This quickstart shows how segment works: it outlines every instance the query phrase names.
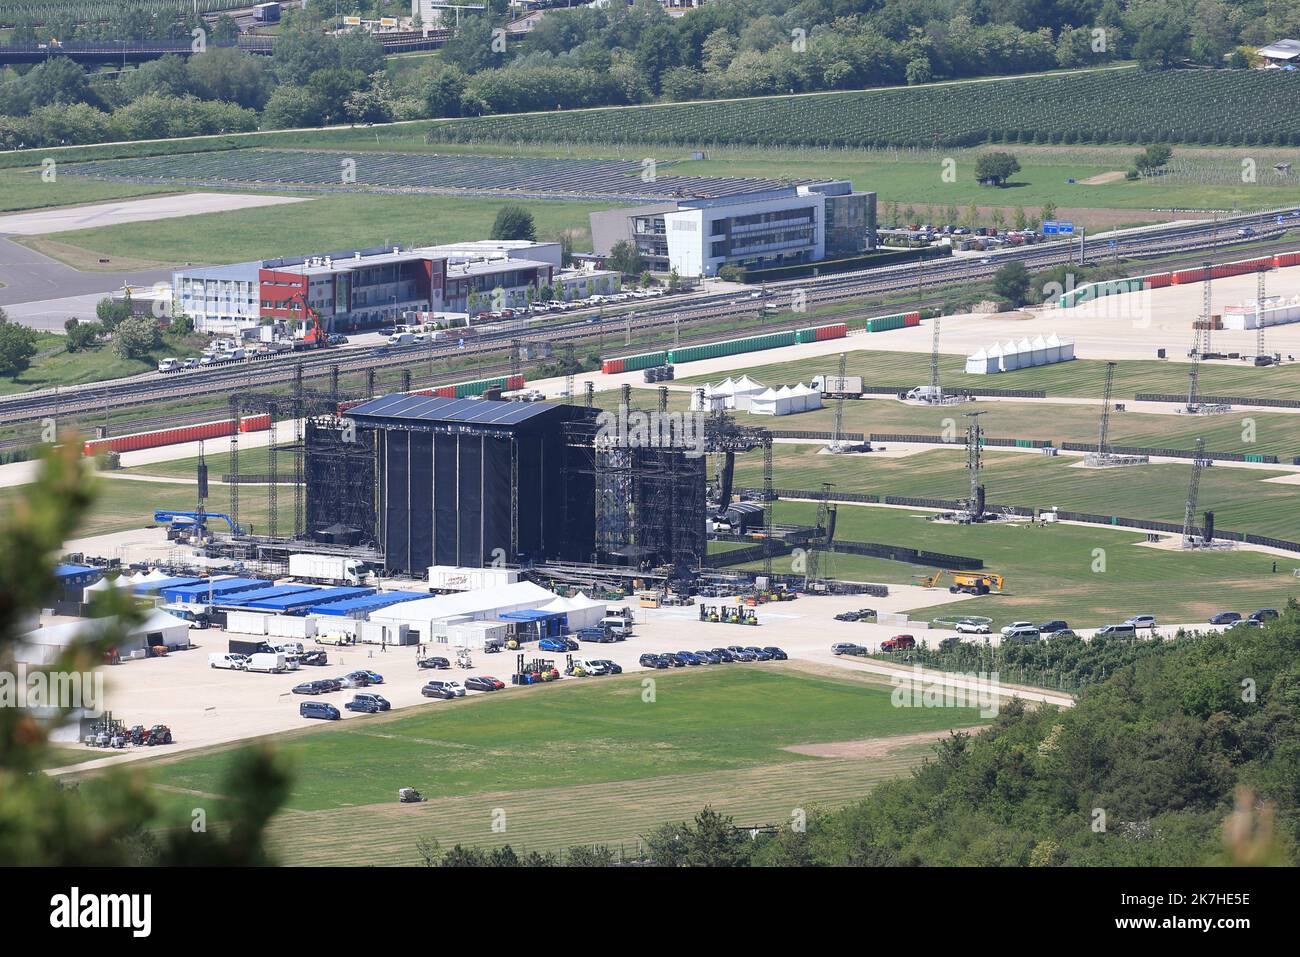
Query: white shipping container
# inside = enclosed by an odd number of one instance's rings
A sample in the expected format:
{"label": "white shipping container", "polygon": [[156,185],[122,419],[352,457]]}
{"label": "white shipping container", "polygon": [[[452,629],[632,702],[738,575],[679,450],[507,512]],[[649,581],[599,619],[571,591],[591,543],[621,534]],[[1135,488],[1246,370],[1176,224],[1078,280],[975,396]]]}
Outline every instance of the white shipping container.
{"label": "white shipping container", "polygon": [[447,635],[449,644],[466,647],[472,650],[485,650],[490,646],[503,647],[508,637],[509,624],[504,622],[473,621],[453,624],[448,626]]}
{"label": "white shipping container", "polygon": [[232,611],[227,614],[225,632],[253,635],[267,635],[267,620],[270,616],[264,614]]}
{"label": "white shipping container", "polygon": [[431,588],[442,591],[477,591],[515,583],[520,580],[520,572],[514,569],[494,568],[472,568],[448,566],[430,566],[428,570],[428,581]]}
{"label": "white shipping container", "polygon": [[281,615],[267,616],[267,625],[266,634],[277,637],[303,639],[316,637],[317,631],[315,618]]}

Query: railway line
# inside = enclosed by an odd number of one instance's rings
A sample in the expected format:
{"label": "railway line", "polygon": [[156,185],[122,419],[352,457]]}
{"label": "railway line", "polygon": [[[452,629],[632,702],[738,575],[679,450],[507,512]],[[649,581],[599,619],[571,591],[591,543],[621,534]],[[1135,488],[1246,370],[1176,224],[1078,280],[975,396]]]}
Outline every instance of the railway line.
{"label": "railway line", "polygon": [[[679,342],[688,343],[717,337],[716,330],[695,336],[687,326],[713,320],[748,317],[768,302],[781,306],[781,295],[799,290],[809,311],[871,296],[917,290],[918,297],[897,307],[916,308],[941,302],[942,296],[926,296],[942,287],[988,279],[1007,261],[1020,261],[1037,271],[1079,259],[1078,242],[1012,248],[979,257],[962,257],[765,284],[766,299],[740,298],[745,294],[715,293],[680,302],[658,304],[634,313],[615,315],[588,312],[540,326],[525,323],[485,333],[465,349],[453,346],[405,347],[396,352],[380,347],[307,353],[291,358],[277,357],[167,375],[156,373],[59,390],[45,390],[0,398],[0,425],[14,425],[50,417],[83,417],[178,398],[200,398],[227,393],[233,388],[258,389],[291,383],[300,364],[305,379],[330,375],[334,365],[345,375],[388,372],[428,364],[430,385],[466,378],[465,370],[438,375],[435,365],[450,357],[485,356],[508,348],[512,340],[544,341],[556,344],[598,342],[607,347],[638,332],[676,326]],[[1249,240],[1252,253],[1266,254],[1295,246],[1282,238],[1291,219],[1300,225],[1300,208],[1242,215],[1194,225],[1157,227],[1114,234],[1115,247],[1107,239],[1084,241],[1083,257],[1090,262],[1114,256],[1130,260],[1187,252],[1169,262],[1169,268],[1186,268],[1207,261],[1228,261],[1243,255],[1235,246]],[[775,312],[771,322],[746,326],[756,331],[789,326],[797,318],[789,312]],[[853,310],[817,318],[823,321],[862,317],[880,310]],[[1248,226],[1257,231],[1254,237],[1238,238],[1235,230]],[[488,366],[475,365],[473,375],[482,374]]]}

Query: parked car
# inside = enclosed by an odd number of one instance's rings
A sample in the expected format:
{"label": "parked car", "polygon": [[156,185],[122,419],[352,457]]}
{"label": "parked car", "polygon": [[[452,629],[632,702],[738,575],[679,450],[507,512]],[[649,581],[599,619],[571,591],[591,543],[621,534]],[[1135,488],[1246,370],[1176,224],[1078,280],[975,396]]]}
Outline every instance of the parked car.
{"label": "parked car", "polygon": [[1069,626],[1067,622],[1063,620],[1053,620],[1042,623],[1037,627],[1042,635],[1052,635],[1061,631],[1069,630]]}
{"label": "parked car", "polygon": [[1249,617],[1252,620],[1262,622],[1267,620],[1276,619],[1280,616],[1276,609],[1268,608],[1262,608],[1254,611]]}
{"label": "parked car", "polygon": [[616,640],[612,633],[606,629],[598,627],[581,628],[576,634],[579,641],[586,641],[600,643],[612,643]]}
{"label": "parked car", "polygon": [[1001,629],[1003,640],[1008,643],[1021,642],[1037,642],[1041,637],[1039,629],[1035,625],[1028,623],[1016,623],[1018,624]]}
{"label": "parked car", "polygon": [[882,642],[880,646],[881,652],[890,653],[915,648],[916,644],[914,636],[905,634],[895,636]]}
{"label": "parked car", "polygon": [[440,681],[430,681],[423,686],[421,690],[422,696],[426,697],[448,699],[453,699],[457,696],[454,690],[448,687],[448,682]]}
{"label": "parked car", "polygon": [[449,680],[442,683],[453,692],[453,694],[458,697],[463,697],[466,693],[466,689],[459,681],[453,680]]}
{"label": "parked car", "polygon": [[705,663],[690,652],[680,651],[675,653],[669,653],[670,657],[674,657],[683,664],[689,666],[697,666]]}
{"label": "parked car", "polygon": [[767,646],[762,649],[769,655],[772,660],[779,660],[781,661],[788,660],[788,655],[781,648],[774,646]]}
{"label": "parked car", "polygon": [[561,653],[569,651],[568,642],[559,638],[542,638],[539,643],[539,649],[543,651],[561,652]]}
{"label": "parked car", "polygon": [[1071,629],[1062,629],[1064,630],[1057,631],[1048,636],[1051,640],[1077,639],[1080,637]]}
{"label": "parked car", "polygon": [[341,714],[336,706],[326,702],[304,701],[300,703],[300,716],[307,718],[313,718],[327,720],[341,720]]}
{"label": "parked car", "polygon": [[952,635],[941,640],[938,644],[938,650],[943,651],[948,651],[953,649],[960,645],[962,641],[960,635]]}
{"label": "parked car", "polygon": [[865,649],[863,647],[853,643],[836,643],[831,646],[831,650],[834,655],[859,655],[865,653]]}
{"label": "parked car", "polygon": [[431,656],[418,660],[417,664],[420,669],[447,669],[451,667],[450,661],[445,657],[435,656]]}
{"label": "parked car", "polygon": [[737,661],[746,662],[751,662],[756,660],[756,656],[742,646],[736,645],[734,646],[727,646],[727,649]]}
{"label": "parked car", "polygon": [[960,620],[955,623],[955,630],[960,634],[990,634],[990,629],[988,623]]}
{"label": "parked car", "polygon": [[488,692],[499,690],[505,686],[494,678],[483,676],[475,676],[466,679],[464,685],[467,690],[473,690],[483,692]]}
{"label": "parked car", "polygon": [[328,656],[326,652],[322,651],[307,651],[298,656],[299,665],[318,666],[324,666],[328,664]]}
{"label": "parked car", "polygon": [[656,654],[647,653],[641,655],[638,661],[640,666],[648,668],[662,669],[670,667],[668,663],[662,660],[660,656]]}
{"label": "parked car", "polygon": [[746,646],[744,649],[754,655],[756,660],[761,661],[767,661],[772,660],[772,655],[762,648],[757,646]]}
{"label": "parked car", "polygon": [[599,664],[605,667],[608,674],[614,675],[623,673],[622,667],[613,661],[605,659],[593,659],[593,663]]}
{"label": "parked car", "polygon": [[717,655],[721,663],[734,663],[736,660],[735,656],[726,648],[715,648],[710,650],[716,655]]}
{"label": "parked car", "polygon": [[1000,629],[1000,634],[1005,637],[1014,631],[1028,628],[1037,631],[1037,627],[1033,622],[1027,621],[1017,621],[1005,626]]}
{"label": "parked car", "polygon": [[1263,622],[1257,619],[1251,618],[1243,618],[1232,623],[1228,630],[1230,631],[1240,628],[1263,628]]}
{"label": "parked car", "polygon": [[326,693],[325,689],[319,682],[313,681],[309,681],[293,686],[292,693],[304,695],[316,695]]}
{"label": "parked car", "polygon": [[370,693],[356,694],[353,699],[345,704],[345,709],[368,713],[376,713],[390,710],[392,704],[380,695]]}
{"label": "parked car", "polygon": [[1136,637],[1136,630],[1132,625],[1126,624],[1106,625],[1096,631],[1095,637]]}
{"label": "parked car", "polygon": [[707,664],[717,664],[721,663],[721,658],[715,653],[709,650],[699,650],[693,653]]}
{"label": "parked car", "polygon": [[1147,614],[1138,615],[1132,616],[1125,620],[1124,624],[1131,625],[1136,629],[1141,629],[1145,628],[1154,630],[1157,626],[1157,621],[1154,615]]}
{"label": "parked car", "polygon": [[1241,614],[1233,611],[1227,611],[1214,614],[1208,619],[1209,623],[1216,624],[1232,624],[1242,619]]}
{"label": "parked car", "polygon": [[363,673],[359,672],[355,672],[339,679],[342,688],[349,689],[363,688],[368,687],[371,683],[368,677]]}

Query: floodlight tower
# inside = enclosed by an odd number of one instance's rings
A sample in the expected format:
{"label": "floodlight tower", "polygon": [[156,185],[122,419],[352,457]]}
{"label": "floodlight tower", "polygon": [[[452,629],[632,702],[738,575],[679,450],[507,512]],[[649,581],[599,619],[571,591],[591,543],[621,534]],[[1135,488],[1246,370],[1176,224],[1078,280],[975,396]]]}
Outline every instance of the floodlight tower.
{"label": "floodlight tower", "polygon": [[1203,354],[1212,351],[1212,322],[1211,318],[1212,306],[1212,266],[1211,262],[1204,262],[1203,267],[1204,274],[1203,287],[1202,329],[1203,337]]}
{"label": "floodlight tower", "polygon": [[931,396],[936,398],[939,394],[939,353],[940,319],[936,313],[933,322],[932,349],[930,367],[930,378]]}
{"label": "floodlight tower", "polygon": [[1265,354],[1265,337],[1263,312],[1264,304],[1267,266],[1261,266],[1257,278],[1256,311],[1257,330],[1256,343],[1256,355],[1261,356]]}
{"label": "floodlight tower", "polygon": [[1195,533],[1195,518],[1201,473],[1208,461],[1204,456],[1204,438],[1197,437],[1196,446],[1185,507],[1185,515],[1182,536],[1182,548],[1189,548],[1194,546],[1193,537]]}
{"label": "floodlight tower", "polygon": [[1109,419],[1112,405],[1113,379],[1117,362],[1111,361],[1107,363],[1106,376],[1103,397],[1103,404],[1099,430],[1099,437],[1097,454],[1100,460],[1104,460],[1108,452],[1108,441]]}
{"label": "floodlight tower", "polygon": [[972,521],[978,521],[983,513],[983,489],[980,483],[982,430],[978,422],[978,416],[983,415],[983,411],[963,413],[970,420],[967,430],[966,440],[967,452],[967,468],[970,480],[970,497],[968,503],[968,508]]}
{"label": "floodlight tower", "polygon": [[841,448],[843,416],[845,399],[844,390],[844,380],[846,376],[846,353],[841,353],[839,357],[838,373],[839,381],[837,388],[839,395],[836,401],[833,420],[833,434],[832,451],[838,452]]}

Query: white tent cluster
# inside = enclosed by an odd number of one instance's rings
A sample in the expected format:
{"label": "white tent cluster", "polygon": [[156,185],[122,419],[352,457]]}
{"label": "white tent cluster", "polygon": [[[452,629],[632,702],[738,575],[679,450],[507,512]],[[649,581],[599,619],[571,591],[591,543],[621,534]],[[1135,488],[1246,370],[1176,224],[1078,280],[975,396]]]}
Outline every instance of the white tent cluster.
{"label": "white tent cluster", "polygon": [[820,409],[822,405],[822,397],[820,391],[801,383],[794,386],[783,386],[775,390],[770,388],[752,397],[749,406],[749,413],[757,415],[770,415],[779,416]]}
{"label": "white tent cluster", "polygon": [[1290,297],[1265,297],[1261,311],[1257,300],[1251,300],[1241,305],[1227,307],[1222,316],[1223,328],[1236,330],[1257,329],[1261,324],[1265,327],[1296,322],[1300,321],[1300,296]]}
{"label": "white tent cluster", "polygon": [[749,409],[752,398],[765,392],[765,386],[746,375],[736,378],[729,377],[716,385],[709,385],[694,391],[691,398],[691,411],[716,411],[720,409],[733,409],[744,410]]}
{"label": "white tent cluster", "polygon": [[563,612],[567,614],[569,629],[574,630],[597,626],[608,610],[606,603],[593,600],[581,592],[570,598],[556,597],[554,601],[542,606],[540,610],[548,612]]}
{"label": "white tent cluster", "polygon": [[1011,340],[984,348],[967,357],[965,370],[967,374],[990,374],[1057,363],[1074,359],[1074,340],[1062,340],[1054,333],[1046,338],[1039,334],[1031,341],[1027,336],[1018,342]]}

